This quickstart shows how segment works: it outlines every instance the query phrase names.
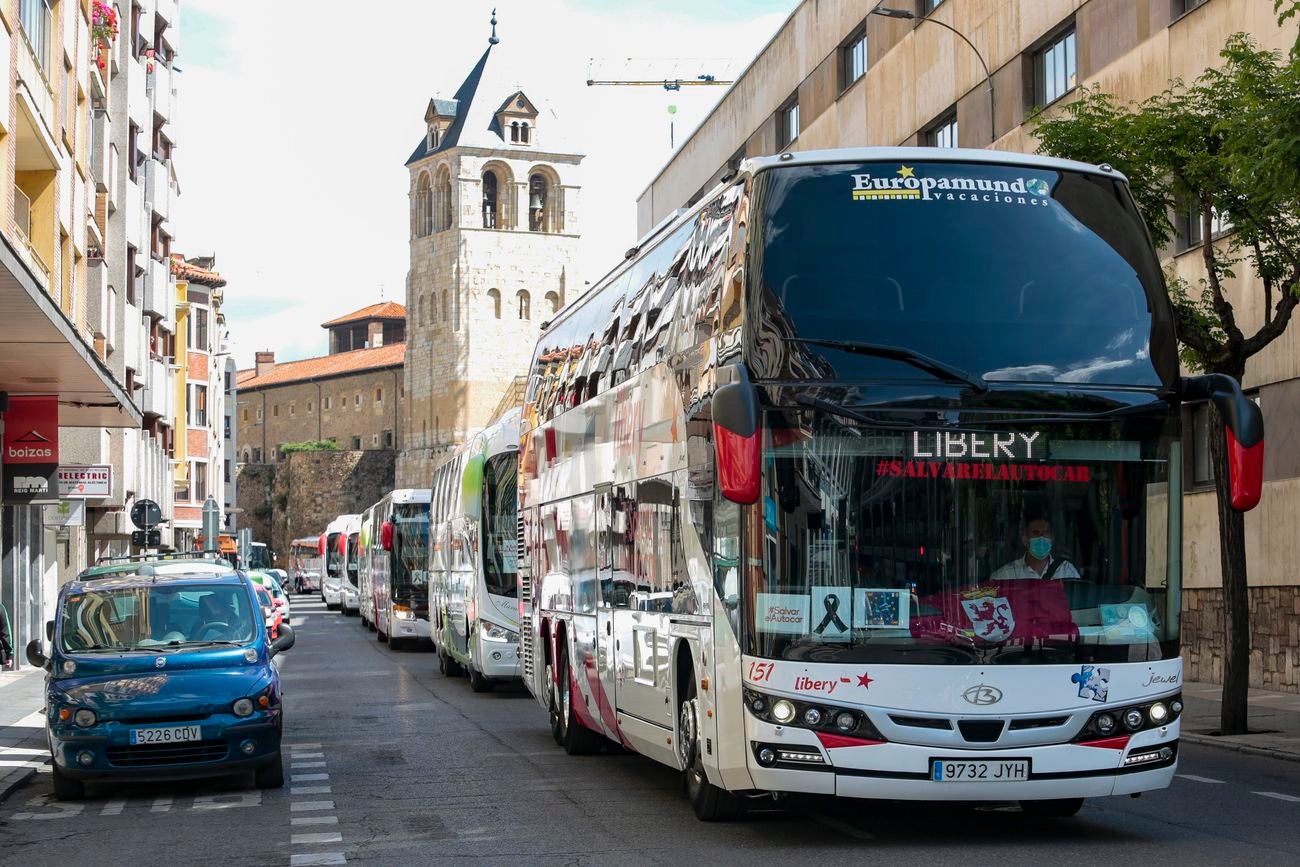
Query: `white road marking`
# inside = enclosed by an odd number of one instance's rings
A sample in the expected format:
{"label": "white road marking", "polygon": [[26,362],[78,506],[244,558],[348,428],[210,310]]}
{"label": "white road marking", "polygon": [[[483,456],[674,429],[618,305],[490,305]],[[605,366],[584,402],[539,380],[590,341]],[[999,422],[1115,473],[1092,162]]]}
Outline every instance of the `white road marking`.
{"label": "white road marking", "polygon": [[285,744],[284,746],[292,751],[301,750],[318,750],[322,747],[320,743],[296,743],[292,744]]}
{"label": "white road marking", "polygon": [[108,802],[101,811],[100,815],[105,816],[115,816],[120,814],[126,805],[126,801],[121,799],[117,799]]}
{"label": "white road marking", "polygon": [[325,825],[338,823],[338,818],[331,815],[329,816],[303,816],[291,818],[291,825]]}
{"label": "white road marking", "polygon": [[1274,792],[1253,792],[1253,794],[1287,802],[1295,802],[1300,803],[1300,797]]}
{"label": "white road marking", "polygon": [[290,763],[292,769],[309,768],[315,768],[326,767],[326,761],[294,761]]}
{"label": "white road marking", "polygon": [[1179,778],[1201,783],[1216,784],[1221,784],[1225,781],[1189,774],[1175,774]]}
{"label": "white road marking", "polygon": [[343,853],[321,853],[319,854],[299,854],[291,855],[290,867],[315,867],[315,865],[338,865],[347,863]]}
{"label": "white road marking", "polygon": [[207,796],[200,796],[195,798],[193,809],[200,810],[216,810],[243,807],[254,807],[262,805],[262,793],[259,789],[251,792],[238,792]]}
{"label": "white road marking", "polygon": [[327,832],[325,833],[313,833],[295,834],[291,835],[291,845],[305,845],[342,842],[341,834],[336,832]]}
{"label": "white road marking", "polygon": [[292,755],[294,759],[323,759],[324,757],[323,752],[296,752]]}
{"label": "white road marking", "polygon": [[305,787],[290,787],[290,793],[292,796],[326,794],[331,794],[331,786],[307,786]]}
{"label": "white road marking", "polygon": [[291,774],[291,781],[296,784],[299,783],[315,781],[323,781],[329,779],[329,773],[312,773],[308,774]]}
{"label": "white road marking", "polygon": [[150,812],[168,812],[171,808],[173,799],[169,796],[161,795],[156,798]]}
{"label": "white road marking", "polygon": [[323,800],[319,801],[311,801],[293,802],[290,806],[291,812],[306,812],[311,811],[334,810],[335,805],[333,800]]}
{"label": "white road marking", "polygon": [[56,811],[47,813],[25,812],[16,813],[11,817],[15,820],[43,820],[73,817],[79,815],[84,808],[84,804],[57,802],[47,795],[39,795],[29,800],[26,806],[30,808],[48,808]]}

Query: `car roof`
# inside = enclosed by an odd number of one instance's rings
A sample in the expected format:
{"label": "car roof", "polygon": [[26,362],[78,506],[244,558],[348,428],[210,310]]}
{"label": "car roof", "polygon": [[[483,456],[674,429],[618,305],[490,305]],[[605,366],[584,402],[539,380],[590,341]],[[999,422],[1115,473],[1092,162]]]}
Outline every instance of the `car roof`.
{"label": "car roof", "polygon": [[[101,576],[80,577],[68,584],[66,592],[71,593],[124,589],[164,585],[171,589],[183,589],[187,587],[221,585],[242,585],[246,579],[243,574],[227,567],[224,571],[207,570],[155,572],[159,564],[137,563],[137,571],[125,573],[119,571]],[[199,565],[211,566],[210,562]],[[166,564],[173,567],[181,564]]]}

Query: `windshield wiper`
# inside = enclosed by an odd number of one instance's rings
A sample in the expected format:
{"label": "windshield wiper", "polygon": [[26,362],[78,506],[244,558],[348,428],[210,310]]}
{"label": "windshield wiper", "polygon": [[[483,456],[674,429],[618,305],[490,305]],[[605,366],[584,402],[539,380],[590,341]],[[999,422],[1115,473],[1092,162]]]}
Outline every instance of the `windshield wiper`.
{"label": "windshield wiper", "polygon": [[838,349],[851,353],[899,361],[929,373],[944,381],[968,385],[977,393],[982,394],[988,392],[988,386],[982,377],[970,373],[921,353],[902,347],[875,343],[816,338],[785,337],[783,341]]}
{"label": "windshield wiper", "polygon": [[186,641],[176,641],[168,642],[167,647],[190,647],[220,645],[240,645],[242,642],[230,640],[188,640]]}

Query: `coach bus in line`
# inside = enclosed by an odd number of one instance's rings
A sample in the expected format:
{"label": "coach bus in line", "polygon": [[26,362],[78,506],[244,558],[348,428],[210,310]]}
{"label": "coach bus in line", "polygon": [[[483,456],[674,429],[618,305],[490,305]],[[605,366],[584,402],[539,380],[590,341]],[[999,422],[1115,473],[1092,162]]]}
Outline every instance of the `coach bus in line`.
{"label": "coach bus in line", "polygon": [[[350,535],[359,531],[360,515],[356,514],[338,515],[329,523],[320,538],[320,552],[325,561],[325,574],[321,583],[321,596],[328,610],[346,610],[357,606],[355,598],[355,558],[348,560],[348,540]],[[352,601],[349,606],[346,599],[351,592]]]}
{"label": "coach bus in line", "polygon": [[360,527],[358,539],[358,587],[357,592],[359,622],[364,629],[373,629],[373,583],[371,571],[372,565],[371,549],[375,542],[374,525],[374,505],[363,510],[360,514]]}
{"label": "coach bus in line", "polygon": [[521,661],[526,686],[550,713],[553,736],[571,753],[591,751],[609,740],[681,771],[696,814],[707,821],[734,817],[754,798],[793,792],[904,800],[1018,801],[1027,815],[1072,816],[1087,798],[1167,788],[1177,767],[1182,670],[1179,657],[1184,403],[1210,399],[1226,422],[1233,508],[1250,509],[1261,496],[1263,433],[1260,411],[1228,376],[1181,377],[1172,315],[1158,259],[1122,176],[1112,168],[995,151],[882,148],[807,152],[746,160],[732,178],[657,230],[541,332],[530,372],[523,417],[519,472]]}
{"label": "coach bus in line", "polygon": [[379,641],[387,641],[391,649],[403,649],[429,641],[428,614],[429,586],[428,580],[430,524],[429,512],[430,494],[429,489],[399,489],[390,492],[368,510],[371,519],[368,535],[364,527],[362,537],[362,560],[367,566],[361,583],[362,617],[376,630]]}
{"label": "coach bus in line", "polygon": [[429,587],[430,628],[442,673],[449,676],[467,675],[474,692],[490,692],[499,682],[516,680],[521,675],[518,667],[517,520],[516,504],[520,409],[514,408],[471,437],[434,471],[431,512],[431,581]]}

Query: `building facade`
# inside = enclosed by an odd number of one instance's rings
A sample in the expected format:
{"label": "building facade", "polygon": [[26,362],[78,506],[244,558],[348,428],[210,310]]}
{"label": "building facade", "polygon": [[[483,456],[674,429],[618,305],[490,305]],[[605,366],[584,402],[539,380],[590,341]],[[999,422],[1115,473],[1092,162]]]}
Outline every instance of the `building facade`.
{"label": "building facade", "polygon": [[283,458],[283,444],[331,440],[342,450],[400,449],[405,392],[403,366],[407,351],[405,307],[394,302],[381,302],[322,324],[329,332],[330,355],[276,364],[273,351],[257,352],[255,368],[239,371],[236,384],[235,434],[239,464],[275,463]]}
{"label": "building facade", "polygon": [[407,279],[408,341],[405,375],[407,402],[397,480],[398,487],[427,487],[438,459],[475,429],[487,425],[506,391],[526,372],[540,328],[582,286],[576,275],[581,155],[564,145],[557,119],[516,83],[533,56],[521,46],[513,63],[508,42],[495,38],[490,43],[452,99],[433,98],[426,107],[423,136],[406,164],[410,177],[410,266]]}
{"label": "building facade", "polygon": [[[1126,103],[1161,93],[1172,79],[1191,80],[1221,62],[1218,53],[1232,33],[1246,31],[1263,47],[1285,52],[1296,42],[1296,20],[1279,28],[1271,1],[1227,0],[897,0],[886,5],[913,14],[912,20],[870,14],[877,0],[804,1],[638,198],[638,223],[643,233],[680,206],[697,200],[745,157],[790,150],[879,145],[963,146],[1034,152],[1038,145],[1026,120],[1033,108],[1070,100],[1080,85],[1097,86]],[[1300,505],[1300,328],[1294,328],[1250,361],[1244,386],[1258,397],[1268,433],[1263,502],[1246,519],[1253,634],[1251,684],[1300,692],[1300,539],[1294,518]],[[1193,406],[1184,421],[1191,445],[1185,452],[1183,645],[1188,679],[1218,681],[1222,674],[1223,610],[1216,507],[1209,467],[1207,409]],[[1241,327],[1251,333],[1264,321],[1263,293],[1257,275],[1242,271],[1227,290]],[[1165,267],[1194,284],[1205,275],[1198,233],[1185,231],[1163,254]],[[936,21],[965,35],[988,64],[988,79],[973,49]]]}
{"label": "building facade", "polygon": [[93,519],[80,503],[59,500],[58,465],[79,462],[86,444],[98,446],[102,455],[128,431],[141,429],[143,418],[131,384],[113,361],[109,333],[116,334],[118,307],[104,303],[103,276],[107,226],[95,178],[105,176],[96,163],[96,119],[110,104],[113,89],[108,57],[117,54],[122,39],[92,37],[92,9],[103,4],[36,0],[0,1],[0,50],[7,80],[0,92],[0,233],[0,418],[7,435],[37,444],[40,463],[12,463],[6,448],[0,526],[0,600],[14,630],[16,647],[41,634],[57,591],[59,573],[85,559],[86,532]]}

